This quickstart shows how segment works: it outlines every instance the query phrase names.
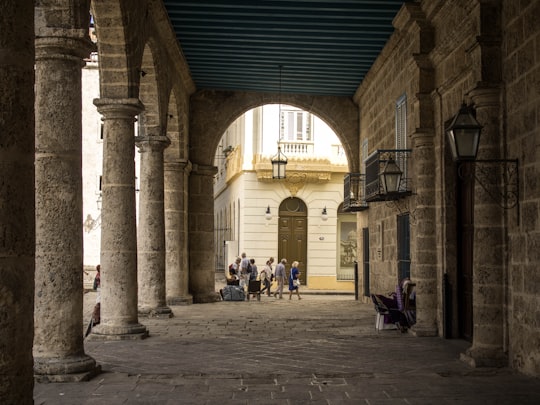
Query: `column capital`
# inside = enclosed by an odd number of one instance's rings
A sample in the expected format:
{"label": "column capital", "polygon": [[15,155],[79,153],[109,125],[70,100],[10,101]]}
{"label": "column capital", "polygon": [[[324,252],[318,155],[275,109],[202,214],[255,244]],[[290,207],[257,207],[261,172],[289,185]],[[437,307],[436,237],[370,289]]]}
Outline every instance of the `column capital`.
{"label": "column capital", "polygon": [[217,167],[209,165],[202,165],[194,163],[193,162],[191,173],[196,175],[205,176],[211,176],[213,177],[218,171]]}
{"label": "column capital", "polygon": [[179,171],[177,172],[184,171],[190,173],[192,169],[192,165],[190,161],[188,160],[175,160],[173,161],[165,161],[164,164],[164,170],[167,171]]}
{"label": "column capital", "polygon": [[412,140],[414,148],[430,148],[434,147],[434,134],[432,129],[421,129],[417,128],[411,135]]}
{"label": "column capital", "polygon": [[136,98],[120,98],[116,99],[110,98],[96,98],[93,102],[97,108],[98,112],[104,116],[104,119],[132,118],[134,117],[144,110],[144,106],[140,100]]}
{"label": "column capital", "polygon": [[96,50],[96,45],[91,42],[84,30],[70,29],[62,30],[63,36],[54,35],[38,37],[35,38],[35,57],[36,61],[47,59],[66,59],[73,58],[82,62],[82,59],[88,57],[91,52]]}
{"label": "column capital", "polygon": [[170,141],[168,137],[164,136],[136,136],[135,139],[135,143],[141,153],[146,152],[161,152],[170,145]]}
{"label": "column capital", "polygon": [[476,87],[469,92],[469,96],[473,102],[476,109],[487,107],[499,107],[501,101],[500,100],[501,89],[500,86],[492,86],[485,83],[478,83]]}

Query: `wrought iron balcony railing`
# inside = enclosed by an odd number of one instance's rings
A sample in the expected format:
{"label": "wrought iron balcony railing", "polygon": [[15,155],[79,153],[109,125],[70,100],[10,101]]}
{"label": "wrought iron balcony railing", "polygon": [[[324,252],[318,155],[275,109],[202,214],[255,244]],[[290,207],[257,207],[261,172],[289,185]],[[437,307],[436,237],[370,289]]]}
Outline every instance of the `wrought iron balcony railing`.
{"label": "wrought iron balcony railing", "polygon": [[[369,202],[395,200],[412,194],[411,189],[411,184],[409,164],[411,153],[411,149],[379,149],[372,154],[366,159],[365,166],[366,170],[365,179],[365,200]],[[384,187],[384,179],[382,179],[386,164],[392,160],[401,172],[400,180],[396,190],[392,192],[387,192]]]}

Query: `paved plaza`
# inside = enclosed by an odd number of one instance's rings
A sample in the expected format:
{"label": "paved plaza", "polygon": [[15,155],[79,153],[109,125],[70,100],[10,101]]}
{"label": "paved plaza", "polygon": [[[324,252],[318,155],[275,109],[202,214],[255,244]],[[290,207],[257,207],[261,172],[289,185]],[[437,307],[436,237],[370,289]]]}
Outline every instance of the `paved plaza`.
{"label": "paved plaza", "polygon": [[[86,341],[84,350],[102,366],[102,373],[90,381],[75,383],[36,383],[34,391],[35,405],[76,404],[217,404],[367,404],[372,405],[395,404],[513,404],[540,404],[540,380],[513,373],[510,369],[474,369],[459,360],[459,356],[468,346],[468,342],[435,338],[419,338],[393,330],[375,331],[375,313],[372,305],[355,301],[353,295],[324,295],[305,293],[301,300],[277,299],[265,296],[260,301],[230,302],[172,307],[175,317],[168,319],[140,318],[140,322],[148,327],[151,337],[137,341]],[[85,311],[90,311],[95,295],[91,292],[85,295]]]}

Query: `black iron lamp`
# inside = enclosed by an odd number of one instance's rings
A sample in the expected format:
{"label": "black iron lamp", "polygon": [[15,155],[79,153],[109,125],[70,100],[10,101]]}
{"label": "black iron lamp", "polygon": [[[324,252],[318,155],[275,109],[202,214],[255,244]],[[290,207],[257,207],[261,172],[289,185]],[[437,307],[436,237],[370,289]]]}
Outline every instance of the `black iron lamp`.
{"label": "black iron lamp", "polygon": [[270,210],[270,206],[268,206],[265,213],[265,219],[269,221],[270,219],[271,221],[272,215]]}
{"label": "black iron lamp", "polygon": [[446,130],[452,154],[453,159],[455,162],[462,161],[475,161],[477,155],[480,135],[482,128],[474,116],[474,109],[463,103],[457,115],[452,120]]}
{"label": "black iron lamp", "polygon": [[403,173],[392,156],[387,161],[381,173],[379,174],[380,178],[380,182],[382,189],[382,193],[386,195],[390,195],[398,193],[400,189],[401,180]]}
{"label": "black iron lamp", "polygon": [[271,159],[272,167],[272,179],[282,179],[286,178],[286,172],[287,158],[281,151],[281,149],[278,145],[278,151],[276,155]]}
{"label": "black iron lamp", "polygon": [[327,221],[328,220],[328,216],[327,209],[325,206],[324,209],[323,209],[321,214],[321,218],[323,221]]}
{"label": "black iron lamp", "polygon": [[281,99],[282,77],[282,65],[279,65],[279,109],[278,126],[279,130],[278,135],[278,150],[276,155],[271,159],[272,167],[272,179],[282,179],[286,178],[286,166],[288,161],[287,157],[283,154],[279,145],[281,126]]}
{"label": "black iron lamp", "polygon": [[[453,160],[458,163],[458,176],[464,180],[476,180],[491,199],[504,209],[510,209],[519,206],[519,164],[518,159],[477,159],[480,135],[482,127],[476,119],[474,108],[463,103],[457,115],[452,118],[446,129]],[[467,163],[474,164],[474,170],[463,170]]]}

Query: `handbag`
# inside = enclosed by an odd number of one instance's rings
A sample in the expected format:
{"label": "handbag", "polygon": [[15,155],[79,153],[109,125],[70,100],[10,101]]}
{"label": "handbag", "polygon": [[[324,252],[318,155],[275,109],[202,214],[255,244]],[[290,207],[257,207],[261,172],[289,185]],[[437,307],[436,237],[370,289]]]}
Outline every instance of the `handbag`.
{"label": "handbag", "polygon": [[299,279],[294,279],[293,282],[293,286],[297,287],[301,286],[299,285],[301,284]]}

